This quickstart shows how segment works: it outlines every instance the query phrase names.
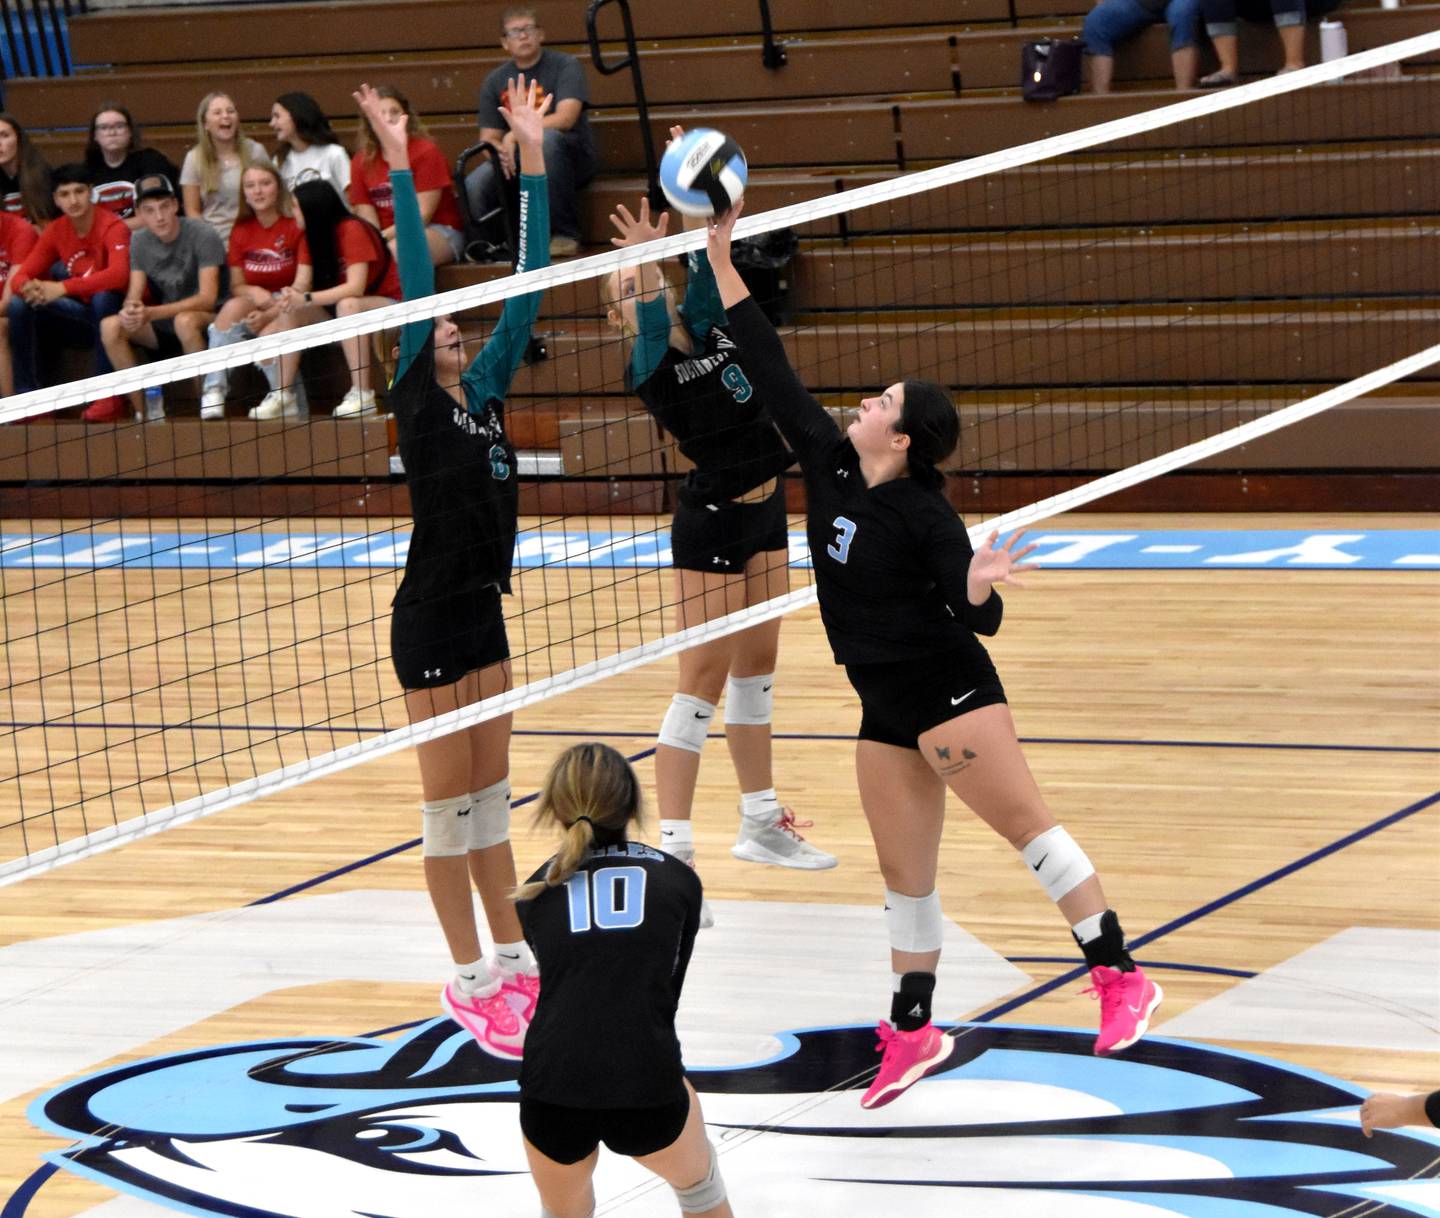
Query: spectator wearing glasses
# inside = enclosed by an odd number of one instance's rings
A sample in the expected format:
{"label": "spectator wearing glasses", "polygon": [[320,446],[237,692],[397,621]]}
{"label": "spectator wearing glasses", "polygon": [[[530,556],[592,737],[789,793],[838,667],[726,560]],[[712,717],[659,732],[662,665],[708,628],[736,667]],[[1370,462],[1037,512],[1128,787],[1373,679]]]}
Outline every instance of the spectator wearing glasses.
{"label": "spectator wearing glasses", "polygon": [[[428,138],[421,120],[404,94],[388,84],[374,89],[384,121],[392,124],[405,115],[409,133],[408,152],[432,265],[437,267],[457,261],[464,250],[463,220],[457,202],[449,164],[439,147]],[[395,226],[390,172],[368,115],[362,113],[361,146],[352,161],[349,200],[355,214],[378,228],[389,244],[391,259],[396,257]]]}
{"label": "spectator wearing glasses", "polygon": [[252,164],[270,163],[263,145],[243,135],[238,112],[232,99],[225,93],[213,92],[203,98],[197,110],[196,122],[197,142],[187,153],[181,168],[179,182],[183,190],[184,210],[188,216],[201,218],[213,227],[223,246],[238,215],[242,173]]}
{"label": "spectator wearing glasses", "polygon": [[51,167],[17,120],[9,114],[0,112],[0,210],[22,215],[36,226],[42,226],[57,215],[52,200]]}
{"label": "spectator wearing glasses", "polygon": [[[162,174],[142,176],[135,184],[137,209],[144,225],[132,240],[128,291],[120,312],[102,321],[100,337],[115,368],[131,368],[138,362],[137,347],[164,358],[206,349],[208,327],[215,316],[226,250],[212,226],[201,220],[181,216],[174,184]],[[129,395],[137,414],[141,407],[141,394],[138,390]]]}
{"label": "spectator wearing glasses", "polygon": [[292,192],[299,182],[315,180],[328,182],[343,199],[348,190],[351,176],[351,159],[317,102],[310,94],[300,92],[282,94],[272,105],[269,125],[277,140],[275,160],[287,190]]}
{"label": "spectator wearing glasses", "polygon": [[[20,267],[10,276],[10,297],[6,313],[13,364],[13,389],[21,393],[41,388],[40,359],[42,352],[76,337],[95,347],[95,375],[105,374],[113,369],[99,338],[105,323],[121,306],[129,276],[131,233],[122,220],[93,202],[90,175],[83,164],[73,163],[60,166],[52,173],[52,200],[60,215],[48,224]],[[113,421],[125,409],[122,399],[114,398],[94,402],[85,412],[86,421]]]}
{"label": "spectator wearing glasses", "polygon": [[142,226],[134,204],[134,181],[144,174],[160,174],[175,182],[178,176],[177,168],[167,157],[156,149],[144,147],[140,131],[127,107],[116,102],[103,102],[92,117],[84,158],[92,180],[92,196],[96,204],[111,211],[124,221],[132,232]]}
{"label": "spectator wearing glasses", "polygon": [[587,115],[588,87],[581,63],[571,55],[544,47],[545,33],[534,7],[520,6],[505,9],[501,18],[502,46],[512,58],[492,71],[481,85],[478,107],[480,138],[500,149],[498,164],[487,159],[467,177],[466,184],[472,215],[480,217],[499,207],[504,180],[516,178],[516,139],[501,120],[500,107],[506,100],[507,81],[521,73],[540,84],[542,95],[554,96],[553,106],[545,117],[544,149],[552,230],[550,253],[556,258],[577,253],[580,243],[577,191],[592,180],[598,167],[598,155]]}

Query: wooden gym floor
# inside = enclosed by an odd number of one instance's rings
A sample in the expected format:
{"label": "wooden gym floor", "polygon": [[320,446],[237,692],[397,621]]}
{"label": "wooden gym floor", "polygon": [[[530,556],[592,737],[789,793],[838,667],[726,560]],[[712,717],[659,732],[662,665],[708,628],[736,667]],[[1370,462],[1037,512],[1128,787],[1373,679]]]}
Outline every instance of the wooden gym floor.
{"label": "wooden gym floor", "polygon": [[[738,1214],[952,1214],[1407,1214],[1440,1213],[1440,1142],[1355,1138],[1345,1096],[1317,1076],[1378,1089],[1440,1088],[1440,715],[1437,700],[1440,612],[1433,573],[1343,571],[1054,571],[1007,595],[1007,622],[992,648],[1033,767],[1054,809],[1093,858],[1142,960],[1166,989],[1151,1053],[1092,1077],[1083,1044],[1096,1016],[1064,925],[1005,845],[954,802],[942,850],[940,892],[950,921],[936,1014],[964,1022],[957,1069],[884,1110],[886,1125],[859,1120],[850,1071],[871,1061],[869,1034],[844,1032],[884,1014],[886,979],[878,874],[853,784],[854,696],[830,657],[813,609],[786,619],[776,689],[776,785],[841,866],[815,874],[756,867],[729,857],[737,797],[722,740],[707,746],[697,801],[698,863],[718,920],[701,938],[681,1014],[688,1061],[718,1071],[702,1091]],[[40,1094],[120,1063],[201,1051],[203,1061],[231,1062],[221,1046],[271,1041],[318,1046],[389,1029],[390,1043],[444,1043],[426,1069],[469,1086],[498,1075],[433,1021],[447,960],[424,903],[417,849],[387,853],[418,833],[414,759],[405,752],[0,889],[0,1131],[0,1216],[139,1218],[165,1205],[204,1214],[534,1214],[539,1208],[519,1166],[508,1104],[428,1102],[381,1070],[363,1108],[405,1112],[335,1143],[352,1107],[310,1137],[293,1116],[246,1116],[245,1070],[196,1083],[172,1057],[146,1083],[83,1094],[93,1117],[125,1128],[57,1174],[40,1159],[73,1143],[31,1123],[78,1110],[75,1088],[26,1114]],[[580,738],[605,738],[633,757],[648,784],[653,733],[673,686],[673,658],[550,701],[517,717],[511,772],[517,798],[532,793],[556,748]],[[1337,1116],[1280,1124],[1295,1136],[1233,1151],[1266,1123],[1239,1118],[1195,1142],[1194,1109],[1230,1112],[1214,1098],[1154,1099],[1180,1076],[1193,1088],[1235,1086],[1286,1113],[1335,1110]],[[1435,517],[1085,517],[1048,522],[1046,528],[1435,528]],[[608,1162],[596,1182],[601,1214],[665,1214],[675,1205],[623,1165]],[[522,873],[549,853],[518,810],[514,843]],[[441,1140],[424,1157],[406,1140],[422,1125]],[[779,1034],[819,1026],[814,1051]],[[964,1122],[966,1138],[945,1142],[935,1128]]]}

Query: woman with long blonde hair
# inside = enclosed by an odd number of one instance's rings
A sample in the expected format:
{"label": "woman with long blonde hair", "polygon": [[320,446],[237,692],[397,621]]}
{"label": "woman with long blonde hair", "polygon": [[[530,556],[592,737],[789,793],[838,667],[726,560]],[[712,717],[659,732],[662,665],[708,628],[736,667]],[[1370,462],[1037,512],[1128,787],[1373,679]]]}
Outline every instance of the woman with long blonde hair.
{"label": "woman with long blonde hair", "polygon": [[685,1077],[674,1019],[699,923],[702,892],[696,873],[674,856],[628,837],[642,817],[640,784],[628,762],[610,746],[592,742],[571,746],[555,760],[542,787],[535,822],[562,832],[561,849],[516,890],[517,913],[544,980],[531,1023],[520,1075],[520,1122],[529,1163],[545,1214],[555,1218],[587,1218],[594,1210],[593,1176],[601,1142],[616,1153],[628,1155],[670,1183],[685,1214],[732,1218],[696,1093]]}
{"label": "woman with long blonde hair", "polygon": [[261,144],[243,135],[238,111],[229,95],[218,91],[202,97],[196,113],[196,143],[187,153],[181,168],[180,179],[186,215],[206,220],[227,241],[239,212],[242,174],[253,164],[270,164],[270,158]]}

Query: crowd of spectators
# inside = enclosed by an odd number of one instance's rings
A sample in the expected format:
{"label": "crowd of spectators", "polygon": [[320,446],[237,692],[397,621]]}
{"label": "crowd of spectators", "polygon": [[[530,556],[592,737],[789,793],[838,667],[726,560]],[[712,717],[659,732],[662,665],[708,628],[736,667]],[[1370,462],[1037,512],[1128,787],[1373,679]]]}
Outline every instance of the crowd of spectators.
{"label": "crowd of spectators", "polygon": [[[63,378],[62,349],[89,347],[97,374],[152,358],[212,347],[384,306],[399,298],[389,171],[368,121],[362,114],[352,155],[318,102],[304,91],[282,93],[268,114],[272,149],[247,134],[232,96],[217,90],[199,100],[193,141],[180,166],[146,143],[127,105],[104,101],[92,115],[83,160],[52,168],[15,116],[0,114],[0,396],[29,391]],[[436,267],[459,260],[474,248],[504,254],[505,191],[516,191],[514,140],[499,115],[508,81],[521,70],[555,100],[544,117],[553,257],[574,255],[582,242],[576,196],[598,170],[585,73],[576,57],[548,48],[536,9],[514,5],[501,15],[500,44],[509,57],[481,83],[477,109],[479,140],[490,147],[457,189],[449,163],[406,97],[392,86],[377,89],[388,112],[407,114],[411,162],[430,254]],[[1303,64],[1303,24],[1340,0],[1099,0],[1083,24],[1094,91],[1109,91],[1116,47],[1152,23],[1168,22],[1176,87],[1194,87],[1202,22],[1219,52],[1220,70],[1197,82],[1206,87],[1237,81],[1235,16],[1274,19],[1286,48],[1286,71]],[[262,366],[271,390],[249,415],[261,419],[303,416],[309,409],[295,354]],[[334,413],[361,417],[378,411],[369,343],[357,337],[343,344],[352,384]],[[202,418],[224,418],[229,377],[222,371],[205,376],[201,394]],[[108,397],[87,406],[85,419],[105,423],[129,417],[134,403]]]}

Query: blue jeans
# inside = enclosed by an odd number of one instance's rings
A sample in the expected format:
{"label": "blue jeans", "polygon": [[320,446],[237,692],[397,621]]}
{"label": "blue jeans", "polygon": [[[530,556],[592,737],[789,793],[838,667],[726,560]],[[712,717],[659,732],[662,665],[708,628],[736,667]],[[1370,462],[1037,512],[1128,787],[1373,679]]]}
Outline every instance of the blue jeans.
{"label": "blue jeans", "polygon": [[[581,234],[577,205],[577,192],[592,180],[598,168],[598,159],[592,143],[582,136],[555,128],[546,128],[544,136],[543,150],[546,170],[552,235],[580,238]],[[472,217],[478,218],[500,206],[502,179],[497,165],[487,158],[466,177],[465,184]]]}
{"label": "blue jeans", "polygon": [[1236,36],[1239,17],[1254,23],[1271,19],[1277,27],[1297,26],[1327,15],[1340,6],[1341,0],[1267,0],[1223,0],[1203,0],[1202,8],[1206,31],[1211,37]]}
{"label": "blue jeans", "polygon": [[[1087,53],[1114,58],[1116,45],[1133,37],[1145,28],[1162,20],[1162,15],[1139,0],[1102,0],[1086,17],[1083,26],[1083,38]],[[1202,0],[1168,0],[1163,10],[1163,19],[1170,26],[1170,46],[1172,53],[1196,45]]]}
{"label": "blue jeans", "polygon": [[86,301],[65,295],[45,306],[33,308],[17,293],[13,296],[7,310],[15,387],[17,394],[42,388],[38,361],[41,351],[64,345],[91,344],[95,352],[95,373],[99,375],[113,371],[112,365],[99,337],[102,319],[118,312],[124,300],[123,292],[101,291]]}

